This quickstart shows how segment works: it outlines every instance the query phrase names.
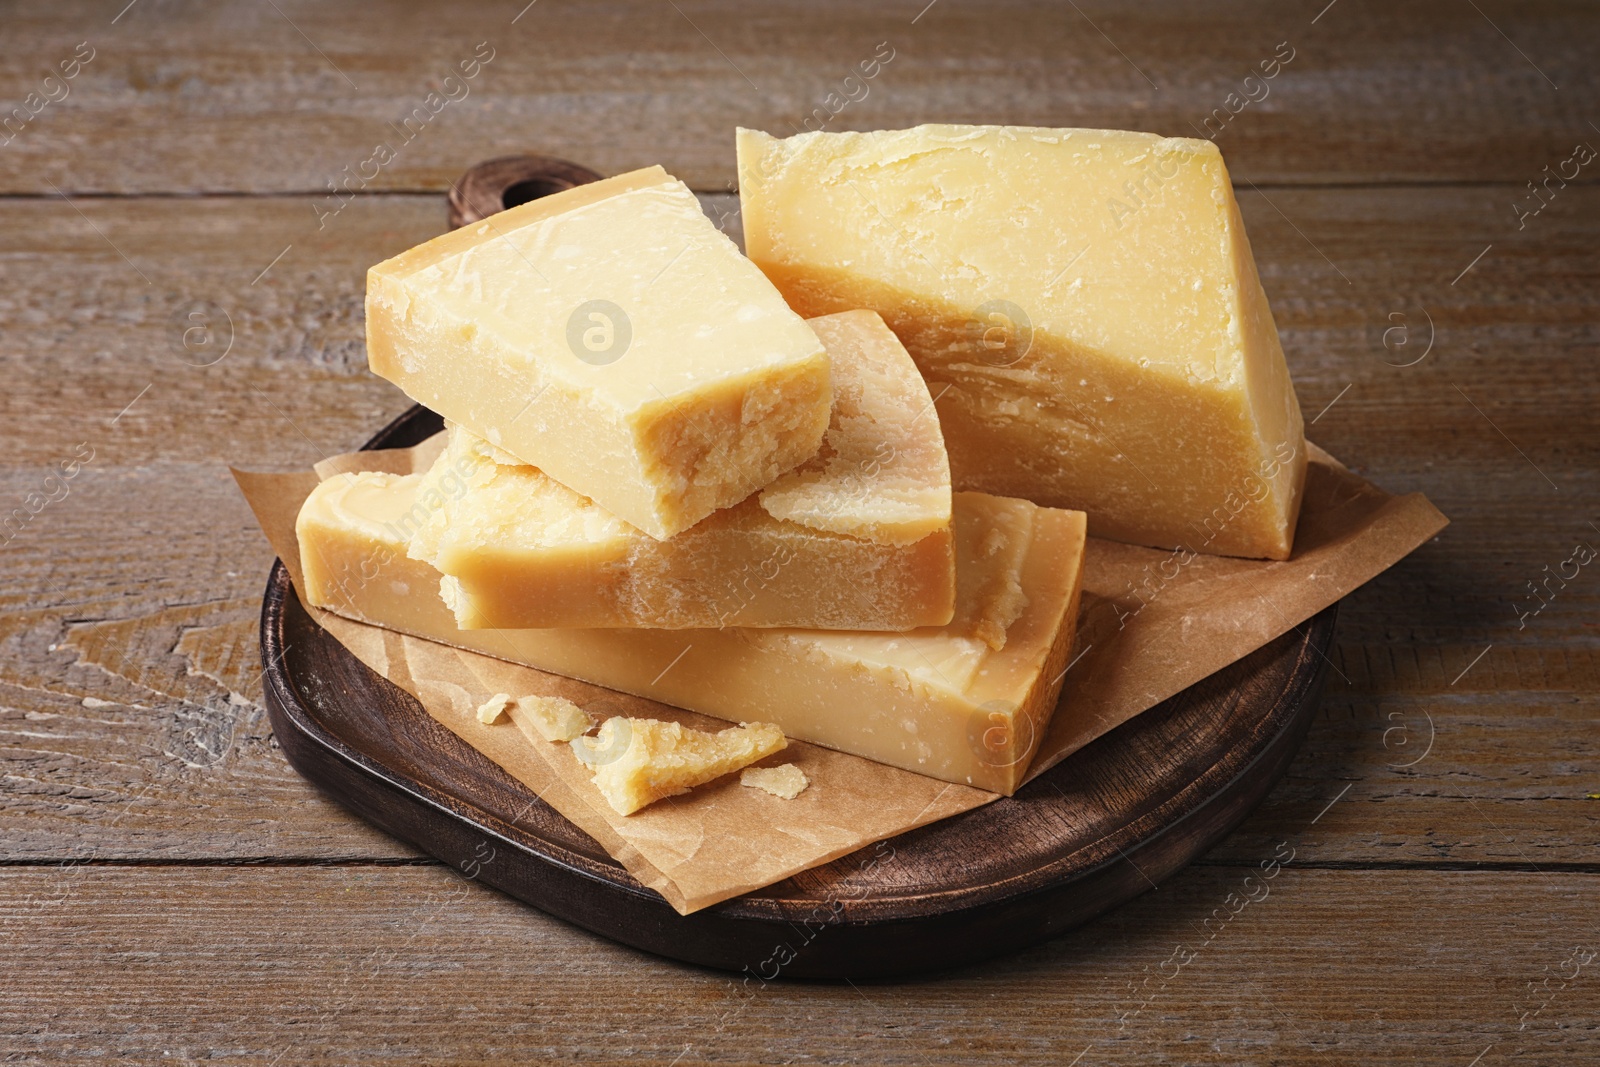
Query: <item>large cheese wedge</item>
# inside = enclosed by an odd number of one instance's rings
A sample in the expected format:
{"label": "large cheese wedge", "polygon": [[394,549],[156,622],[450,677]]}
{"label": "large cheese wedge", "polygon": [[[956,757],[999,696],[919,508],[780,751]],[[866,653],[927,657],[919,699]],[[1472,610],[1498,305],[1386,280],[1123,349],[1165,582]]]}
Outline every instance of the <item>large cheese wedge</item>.
{"label": "large cheese wedge", "polygon": [[408,539],[396,536],[397,523],[416,503],[422,475],[366,474],[328,478],[305,500],[297,524],[305,596],[310,603],[354,618],[737,722],[775,723],[784,734],[938,778],[1010,794],[1018,787],[1053,712],[1075,630],[1086,524],[1082,513],[1039,508],[1025,501],[963,492],[954,495],[958,593],[955,618],[947,625],[897,633],[784,629],[536,629],[462,630],[435,591],[441,575],[430,564],[407,557]]}
{"label": "large cheese wedge", "polygon": [[369,270],[366,306],[369,366],[416,400],[467,427],[656,538],[665,538],[742,499],[814,454],[827,427],[831,402],[827,358],[817,337],[704,214],[691,191],[657,166],[538,199],[425,243]]}
{"label": "large cheese wedge", "polygon": [[912,360],[875,312],[855,311],[811,321],[832,359],[834,398],[832,422],[817,456],[734,508],[721,510],[667,541],[653,539],[531,466],[524,465],[459,427],[450,427],[448,446],[427,474],[416,511],[400,528],[414,531],[409,553],[443,572],[442,592],[462,628],[799,626],[812,628],[892,630],[948,623],[954,609],[955,584],[949,468],[932,399]]}
{"label": "large cheese wedge", "polygon": [[1212,142],[1100,130],[925,125],[907,131],[802,134],[782,140],[745,129],[737,137],[746,250],[802,315],[818,315],[847,308],[875,308],[906,344],[937,398],[956,486],[1087,510],[1094,535],[1201,552],[1283,559],[1290,554],[1307,458],[1300,412],[1223,160]]}

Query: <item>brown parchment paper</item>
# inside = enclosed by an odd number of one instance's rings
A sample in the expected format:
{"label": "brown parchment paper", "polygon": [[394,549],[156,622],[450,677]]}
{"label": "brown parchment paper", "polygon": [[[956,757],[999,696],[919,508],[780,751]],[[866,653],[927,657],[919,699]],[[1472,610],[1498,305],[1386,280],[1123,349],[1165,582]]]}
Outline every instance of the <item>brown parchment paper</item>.
{"label": "brown parchment paper", "polygon": [[[654,889],[683,914],[771,884],[872,843],[999,799],[993,793],[939,781],[798,741],[762,764],[797,763],[812,786],[791,802],[740,785],[734,775],[623,818],[611,810],[568,745],[546,743],[516,712],[491,727],[477,722],[475,708],[495,693],[561,695],[585,708],[597,722],[616,714],[661,718],[703,728],[720,728],[720,721],[585,683],[354,621],[305,605],[313,618],[365,664],[418,699],[431,716],[496,763],[593,838],[641,883]],[[1392,497],[1355,475],[1313,445],[1293,559],[1270,563],[1139,548],[1091,538],[1087,546],[1080,634],[1059,705],[1029,776],[1035,776],[1108,731],[1286,632],[1398,561],[1448,522],[1421,494]],[[360,469],[407,473],[428,466],[440,445],[437,438],[413,449],[349,454],[317,464],[317,473],[272,474],[232,472],[273,547],[301,588],[295,517],[318,478]]]}

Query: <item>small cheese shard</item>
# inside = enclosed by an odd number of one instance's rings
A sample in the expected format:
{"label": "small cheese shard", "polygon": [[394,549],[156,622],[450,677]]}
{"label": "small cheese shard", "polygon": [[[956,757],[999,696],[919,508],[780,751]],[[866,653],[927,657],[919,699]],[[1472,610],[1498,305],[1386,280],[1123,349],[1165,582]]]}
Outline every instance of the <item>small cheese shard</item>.
{"label": "small cheese shard", "polygon": [[535,200],[439,237],[370,269],[365,305],[370,369],[423,403],[585,496],[654,538],[668,538],[720,508],[735,504],[814,454],[828,425],[831,400],[828,358],[814,333],[785,304],[771,284],[706,217],[690,190],[656,166]]}
{"label": "small cheese shard", "polygon": [[492,696],[477,708],[476,715],[479,722],[485,724],[495,724],[505,711],[510,700],[509,694],[500,693]]}
{"label": "small cheese shard", "polygon": [[1211,141],[1102,130],[931,125],[903,131],[806,133],[780,140],[749,129],[737,134],[745,248],[800,314],[819,315],[847,308],[876,309],[907,346],[937,397],[955,485],[1088,511],[1091,533],[1119,540],[1212,553],[1285,559],[1290,555],[1307,460],[1301,414],[1223,160]]}
{"label": "small cheese shard", "polygon": [[492,445],[453,425],[448,446],[425,477],[409,552],[446,575],[440,591],[463,628],[802,626],[807,628],[897,630],[949,622],[954,608],[955,582],[949,469],[933,399],[910,357],[876,314],[858,310],[811,321],[833,360],[835,406],[829,430],[817,456],[735,507],[724,509],[665,542],[648,537],[533,467],[515,463]]}
{"label": "small cheese shard", "polygon": [[801,629],[536,629],[462,630],[437,594],[439,571],[406,555],[409,538],[395,524],[417,504],[421,475],[368,474],[329,478],[303,504],[297,523],[305,597],[310,603],[361,620],[732,721],[771,721],[790,736],[945,780],[1010,794],[1019,786],[1055,708],[1075,630],[1085,538],[1085,515],[977,493],[953,494],[958,599],[951,623],[898,633]]}
{"label": "small cheese shard", "polygon": [[570,742],[586,733],[593,726],[589,716],[582,708],[565,698],[536,695],[528,695],[517,698],[510,706],[510,717],[525,734],[532,732],[548,742]]}
{"label": "small cheese shard", "polygon": [[748,767],[740,773],[740,784],[759,789],[786,800],[794,799],[809,786],[809,780],[802,770],[794,764],[785,764],[776,767],[766,768]]}
{"label": "small cheese shard", "polygon": [[714,733],[684,727],[680,723],[618,716],[604,722],[595,740],[574,742],[574,751],[592,770],[593,781],[617,813],[627,816],[662,798],[686,793],[695,787],[742,768],[786,747],[787,741],[779,727],[763,723],[746,723]]}

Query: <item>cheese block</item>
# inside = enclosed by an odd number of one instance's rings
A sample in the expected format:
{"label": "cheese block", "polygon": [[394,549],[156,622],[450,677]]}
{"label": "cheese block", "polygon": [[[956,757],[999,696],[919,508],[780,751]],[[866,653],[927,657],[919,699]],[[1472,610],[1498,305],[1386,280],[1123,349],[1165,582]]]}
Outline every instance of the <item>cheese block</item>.
{"label": "cheese block", "polygon": [[532,467],[520,463],[458,427],[450,427],[449,444],[426,476],[419,508],[401,527],[414,530],[409,553],[443,572],[441,591],[463,628],[801,626],[810,628],[896,630],[947,623],[953,614],[955,587],[949,468],[932,399],[909,355],[875,313],[859,310],[812,321],[833,360],[833,417],[819,454],[754,496],[663,542],[649,537]]}
{"label": "cheese block", "polygon": [[746,251],[804,316],[862,307],[878,310],[914,356],[937,398],[956,488],[1026,497],[1039,503],[1087,510],[1092,534],[1130,542],[1209,553],[1285,559],[1291,552],[1307,457],[1300,411],[1223,160],[1213,142],[1115,131],[940,125],[869,133],[806,133],[783,140],[745,129],[737,137]]}
{"label": "cheese block", "polygon": [[828,423],[831,403],[828,358],[814,333],[785,304],[771,284],[705,216],[692,192],[656,166],[535,200],[444,235],[370,268],[365,302],[370,368],[419,401],[548,474],[653,537],[668,538],[716,510],[734,504],[815,454]]}
{"label": "cheese block", "polygon": [[397,521],[415,505],[423,476],[368,473],[327,479],[304,502],[297,524],[305,598],[310,603],[357,619],[737,722],[775,723],[787,735],[945,780],[1010,794],[1018,787],[1052,714],[1075,631],[1085,533],[1085,515],[982,494],[956,493],[953,502],[957,582],[956,612],[950,624],[898,633],[788,629],[461,629],[435,591],[441,575],[430,564],[407,557],[408,538],[397,535]]}
{"label": "cheese block", "polygon": [[741,769],[786,747],[788,741],[777,727],[763,723],[743,724],[713,733],[687,728],[676,722],[618,716],[606,720],[595,739],[574,739],[573,749],[578,758],[592,767],[592,779],[613,809],[625,817],[664,797],[686,793],[696,786]]}

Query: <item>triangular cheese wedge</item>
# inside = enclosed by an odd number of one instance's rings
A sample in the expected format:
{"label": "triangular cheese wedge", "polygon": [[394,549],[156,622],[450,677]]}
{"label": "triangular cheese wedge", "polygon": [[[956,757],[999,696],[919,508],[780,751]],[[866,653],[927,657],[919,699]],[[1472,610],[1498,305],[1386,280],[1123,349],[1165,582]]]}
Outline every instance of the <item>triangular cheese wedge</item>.
{"label": "triangular cheese wedge", "polygon": [[830,424],[817,455],[759,492],[760,506],[773,517],[822,530],[880,542],[909,544],[949,527],[952,477],[937,411],[924,379],[896,337],[873,311],[850,311],[813,319],[808,322],[833,359],[833,405]]}
{"label": "triangular cheese wedge", "polygon": [[747,252],[802,315],[820,315],[846,308],[876,309],[905,343],[936,395],[956,486],[1088,511],[1091,534],[1156,546],[1281,559],[1291,552],[1306,461],[1301,415],[1223,160],[1212,142],[1115,131],[979,126],[925,126],[903,131],[807,133],[781,140],[749,129],[738,132],[740,191]]}

